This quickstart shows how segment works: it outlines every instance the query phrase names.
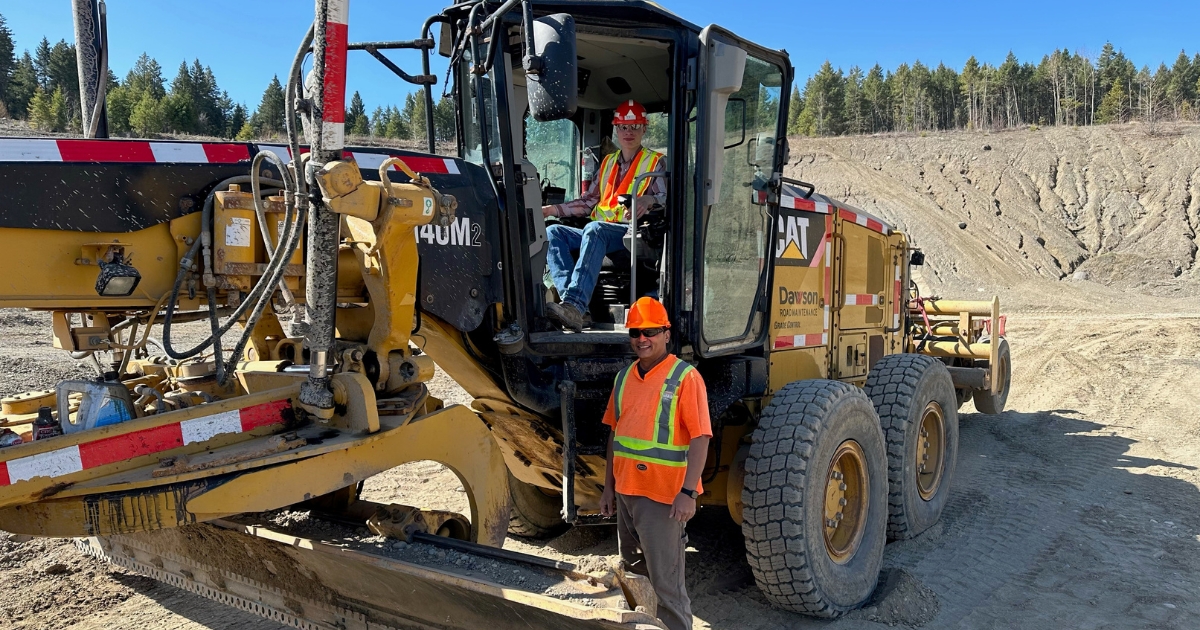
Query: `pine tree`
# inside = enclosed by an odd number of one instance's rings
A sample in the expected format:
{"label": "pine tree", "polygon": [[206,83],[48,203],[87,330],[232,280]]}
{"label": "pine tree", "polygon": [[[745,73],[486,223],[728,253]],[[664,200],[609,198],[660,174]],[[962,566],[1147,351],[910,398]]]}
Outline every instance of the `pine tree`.
{"label": "pine tree", "polygon": [[1185,52],[1181,51],[1169,73],[1169,78],[1166,85],[1166,96],[1178,117],[1184,104],[1193,102],[1197,94],[1197,82],[1200,78],[1200,69],[1192,64]]}
{"label": "pine tree", "polygon": [[867,122],[864,113],[864,101],[862,91],[862,83],[863,77],[861,69],[856,66],[849,71],[845,78],[844,89],[844,103],[843,108],[845,119],[844,132],[850,134],[862,134],[867,128]]}
{"label": "pine tree", "polygon": [[239,133],[247,123],[247,109],[241,104],[234,104],[232,108],[222,135],[227,138],[232,138],[237,137]]}
{"label": "pine tree", "polygon": [[371,135],[377,138],[381,138],[385,137],[388,123],[386,110],[380,106],[373,111],[370,117],[371,127]]}
{"label": "pine tree", "polygon": [[427,133],[426,102],[424,98],[424,93],[410,93],[406,99],[405,106],[404,117],[407,127],[408,133],[407,138],[414,140],[419,140],[423,141],[427,139]]}
{"label": "pine tree", "polygon": [[148,92],[156,99],[163,99],[166,94],[161,66],[144,52],[138,59],[126,77],[124,85],[140,97],[143,92]]}
{"label": "pine tree", "polygon": [[176,76],[172,82],[170,92],[164,103],[168,129],[175,132],[186,133],[197,133],[196,90],[192,75],[186,61],[180,63]]}
{"label": "pine tree", "polygon": [[409,138],[409,130],[402,114],[395,108],[389,105],[387,116],[387,127],[384,135],[389,138],[398,139],[405,139]]}
{"label": "pine tree", "polygon": [[48,76],[48,91],[52,92],[56,89],[61,88],[63,92],[64,108],[64,114],[69,121],[79,118],[81,106],[76,52],[74,46],[68,45],[63,39],[52,47],[48,56],[47,70]]}
{"label": "pine tree", "polygon": [[38,86],[28,105],[29,121],[30,125],[34,128],[46,131],[54,131],[55,116],[52,110],[51,97],[43,90],[41,86]]}
{"label": "pine tree", "polygon": [[345,115],[345,127],[348,133],[359,135],[366,135],[366,131],[367,127],[365,107],[358,91],[355,91],[352,97],[350,105]]}
{"label": "pine tree", "polygon": [[1100,124],[1120,123],[1125,121],[1127,112],[1126,93],[1121,82],[1114,82],[1109,90],[1102,99],[1097,113],[1096,122]]}
{"label": "pine tree", "polygon": [[70,112],[63,88],[60,86],[55,88],[50,99],[50,115],[52,123],[52,131],[66,131],[70,122]]}
{"label": "pine tree", "polygon": [[120,85],[108,89],[106,94],[107,120],[110,134],[124,134],[131,131],[129,119],[134,107],[140,99],[140,95],[134,94],[128,86]]}
{"label": "pine tree", "polygon": [[168,122],[167,112],[163,100],[155,98],[149,91],[141,92],[141,98],[134,106],[130,115],[129,122],[132,131],[140,137],[149,137],[163,132]]}
{"label": "pine tree", "polygon": [[38,84],[45,89],[49,86],[49,70],[51,47],[47,38],[43,37],[41,41],[35,49],[34,58],[34,62],[38,80]]}
{"label": "pine tree", "polygon": [[805,88],[804,94],[805,106],[801,116],[802,133],[810,135],[836,135],[841,133],[844,114],[844,78],[840,69],[835,72],[830,62],[826,60],[816,75],[810,78]]}
{"label": "pine tree", "polygon": [[789,101],[789,107],[787,131],[788,135],[797,135],[801,134],[800,127],[800,115],[804,108],[804,100],[798,87],[794,86]]}
{"label": "pine tree", "polygon": [[876,64],[867,74],[863,81],[862,92],[865,110],[868,121],[868,129],[874,133],[888,130],[890,123],[886,113],[890,110],[890,99],[886,84],[885,75],[880,65]]}
{"label": "pine tree", "polygon": [[285,101],[283,88],[276,74],[265,90],[259,106],[252,117],[257,135],[261,137],[273,136],[282,132],[285,128]]}
{"label": "pine tree", "polygon": [[7,106],[7,96],[12,75],[16,65],[15,48],[12,33],[8,26],[4,17],[0,14],[0,95]]}
{"label": "pine tree", "polygon": [[248,120],[241,128],[236,135],[234,139],[241,141],[251,141],[256,139],[256,133],[253,124]]}
{"label": "pine tree", "polygon": [[8,87],[4,96],[4,102],[11,116],[18,118],[24,118],[28,116],[29,105],[38,87],[37,72],[30,52],[26,51],[16,63],[9,80]]}
{"label": "pine tree", "polygon": [[452,99],[446,97],[442,97],[435,106],[435,130],[437,139],[441,141],[448,141],[453,142],[456,137],[456,117],[454,103]]}

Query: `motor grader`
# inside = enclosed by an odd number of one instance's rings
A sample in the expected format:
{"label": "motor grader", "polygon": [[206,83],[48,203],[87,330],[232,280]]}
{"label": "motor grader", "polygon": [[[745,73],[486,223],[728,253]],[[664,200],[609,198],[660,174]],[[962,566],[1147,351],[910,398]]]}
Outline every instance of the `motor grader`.
{"label": "motor grader", "polygon": [[[303,628],[660,627],[635,576],[583,574],[577,567],[500,550],[507,533],[548,538],[571,526],[599,525],[606,431],[600,420],[616,373],[632,360],[623,310],[639,295],[658,295],[673,320],[672,351],[697,367],[706,382],[713,430],[700,505],[725,507],[744,532],[747,561],[767,599],[784,609],[833,618],[864,603],[876,587],[885,541],[912,537],[936,522],[948,498],[957,455],[959,406],[970,399],[986,414],[1003,411],[1011,367],[998,302],[961,302],[920,297],[909,272],[924,256],[890,224],[783,176],[789,150],[785,130],[793,71],[786,52],[766,49],[716,26],[697,27],[647,1],[460,2],[426,20],[416,41],[349,43],[346,0],[318,0],[315,19],[287,76],[287,144],[83,139],[0,139],[0,235],[10,252],[1,263],[0,306],[50,311],[54,345],[95,368],[98,376],[4,399],[3,424],[24,443],[0,448],[0,530],[39,536],[77,537],[87,552],[234,606]],[[593,325],[580,333],[560,331],[546,318],[544,203],[574,197],[588,184],[584,171],[611,135],[611,110],[627,98],[646,104],[652,117],[646,143],[666,155],[667,204],[628,226],[628,253],[607,258],[590,306]],[[424,55],[423,74],[395,73],[424,90],[429,152],[345,147],[343,120],[347,51],[416,48]],[[593,588],[587,605],[261,526],[252,516],[289,507],[397,537],[537,567]],[[359,497],[365,479],[419,459],[443,463],[461,480],[469,514],[372,503]],[[456,104],[457,156],[435,155],[430,56],[449,56],[447,93]],[[436,365],[474,398],[470,406],[445,405],[426,389]],[[205,330],[184,344],[181,325]]]}

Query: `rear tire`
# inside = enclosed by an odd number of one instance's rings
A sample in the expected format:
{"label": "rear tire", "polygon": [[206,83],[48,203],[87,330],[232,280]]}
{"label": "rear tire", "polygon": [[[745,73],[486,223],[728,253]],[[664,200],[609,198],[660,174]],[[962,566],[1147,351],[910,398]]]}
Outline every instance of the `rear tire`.
{"label": "rear tire", "polygon": [[992,415],[1000,414],[1004,411],[1010,388],[1011,378],[1011,358],[1009,346],[1006,340],[1002,336],[999,340],[998,360],[1000,364],[999,377],[1002,380],[999,393],[995,394],[985,390],[974,390],[973,393],[976,409],[981,413]]}
{"label": "rear tire", "polygon": [[511,500],[510,507],[510,521],[508,530],[510,534],[533,539],[546,539],[553,538],[565,532],[570,527],[562,518],[561,513],[562,501],[561,497],[548,494],[539,487],[520,481],[508,473],[508,479]]}
{"label": "rear tire", "polygon": [[772,603],[784,609],[825,618],[835,618],[863,604],[874,591],[882,564],[887,522],[887,459],[883,435],[872,405],[859,388],[835,381],[809,380],[790,383],[775,393],[759,420],[746,462],[743,522],[747,558],[758,586]]}
{"label": "rear tire", "polygon": [[894,354],[879,360],[868,376],[864,391],[872,399],[886,437],[888,450],[889,504],[888,535],[890,539],[901,540],[916,536],[937,522],[947,501],[956,463],[959,433],[957,409],[958,398],[950,376],[943,363],[928,356],[912,354]]}

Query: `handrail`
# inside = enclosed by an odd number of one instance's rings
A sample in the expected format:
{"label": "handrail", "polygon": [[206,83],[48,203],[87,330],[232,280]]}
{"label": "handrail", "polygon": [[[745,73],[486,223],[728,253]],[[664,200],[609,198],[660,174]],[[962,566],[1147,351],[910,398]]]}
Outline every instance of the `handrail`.
{"label": "handrail", "polygon": [[641,182],[646,179],[656,177],[668,178],[670,172],[659,170],[641,174],[635,177],[631,187],[631,198],[629,222],[629,226],[631,265],[631,293],[630,308],[637,301],[637,266],[638,262],[637,255],[637,200],[638,196],[636,193]]}

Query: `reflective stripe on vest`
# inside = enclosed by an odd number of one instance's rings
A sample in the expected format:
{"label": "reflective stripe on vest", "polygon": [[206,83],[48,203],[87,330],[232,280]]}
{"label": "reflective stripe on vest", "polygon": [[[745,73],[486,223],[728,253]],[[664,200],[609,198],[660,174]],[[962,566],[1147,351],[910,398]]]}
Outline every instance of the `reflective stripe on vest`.
{"label": "reflective stripe on vest", "polygon": [[[626,209],[617,202],[618,196],[628,194],[636,177],[655,170],[658,166],[661,154],[642,148],[634,158],[625,176],[618,186],[617,177],[619,171],[618,160],[621,154],[620,150],[605,157],[598,174],[598,183],[600,187],[600,199],[591,213],[591,219],[597,221],[616,222],[623,221]],[[640,196],[648,189],[652,179],[646,178],[640,183],[636,194]]]}
{"label": "reflective stripe on vest", "polygon": [[[660,391],[660,403],[654,429],[655,440],[645,440],[615,433],[613,444],[614,457],[625,457],[631,459],[675,467],[686,467],[689,445],[674,445],[676,428],[677,406],[676,393],[684,377],[694,368],[682,360],[677,358]],[[636,362],[618,374],[614,387],[614,415],[619,432],[625,386],[629,375],[636,367]]]}

